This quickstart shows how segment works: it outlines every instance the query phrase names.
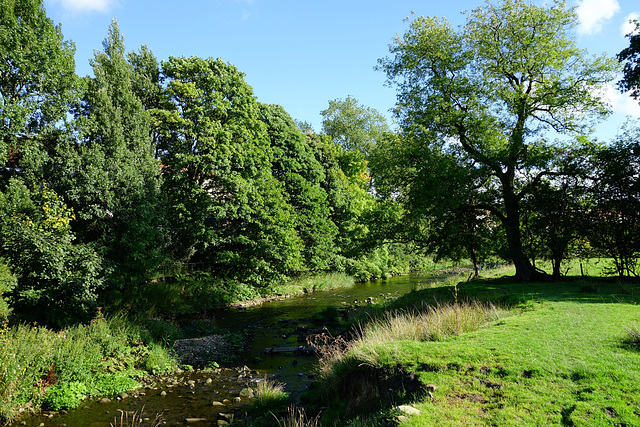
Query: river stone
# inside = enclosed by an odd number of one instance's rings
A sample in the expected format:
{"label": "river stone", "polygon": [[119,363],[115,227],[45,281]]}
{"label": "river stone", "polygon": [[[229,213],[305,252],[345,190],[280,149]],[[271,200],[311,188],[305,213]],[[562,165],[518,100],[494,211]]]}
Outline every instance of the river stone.
{"label": "river stone", "polygon": [[212,404],[214,406],[223,406],[225,405],[221,402],[217,401],[213,401]]}
{"label": "river stone", "polygon": [[121,399],[125,399],[129,397],[129,395],[128,394],[123,392],[124,393],[119,394],[118,398],[119,397]]}
{"label": "river stone", "polygon": [[226,399],[223,399],[222,403],[226,405],[226,404],[230,404],[231,402],[230,400],[225,398]]}
{"label": "river stone", "polygon": [[250,388],[246,387],[248,388],[243,388],[239,393],[241,397],[247,397],[251,398],[254,397],[254,391]]}
{"label": "river stone", "polygon": [[226,426],[230,424],[227,421],[223,420],[218,420],[217,423],[218,426]]}
{"label": "river stone", "polygon": [[233,414],[225,413],[219,413],[220,420],[221,419],[230,422],[233,420]]}
{"label": "river stone", "polygon": [[98,403],[105,404],[111,403],[111,399],[105,397],[105,398],[100,399]]}
{"label": "river stone", "polygon": [[405,415],[418,415],[422,412],[421,411],[411,406],[407,405],[401,405],[397,407],[396,406],[396,410],[404,414]]}
{"label": "river stone", "polygon": [[194,423],[198,422],[207,421],[207,419],[205,418],[200,418],[192,417],[194,418],[189,417],[191,418],[187,418],[184,420],[188,423]]}
{"label": "river stone", "polygon": [[160,396],[166,396],[167,394],[167,392],[163,390],[160,394]]}
{"label": "river stone", "polygon": [[210,384],[214,381],[210,378],[207,378],[205,382],[206,384]]}
{"label": "river stone", "polygon": [[233,402],[237,403],[241,401],[241,398],[239,397],[234,397],[233,400]]}

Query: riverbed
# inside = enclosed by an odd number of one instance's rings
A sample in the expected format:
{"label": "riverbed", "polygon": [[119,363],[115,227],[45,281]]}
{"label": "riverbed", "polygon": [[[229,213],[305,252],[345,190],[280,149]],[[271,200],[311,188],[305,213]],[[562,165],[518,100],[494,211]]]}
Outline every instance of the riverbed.
{"label": "riverbed", "polygon": [[12,425],[86,427],[132,425],[132,419],[142,420],[144,425],[152,425],[157,418],[165,425],[221,425],[243,416],[253,401],[251,394],[257,383],[268,378],[281,382],[295,401],[308,386],[314,377],[317,358],[305,337],[322,329],[323,318],[317,313],[336,313],[329,306],[344,311],[352,307],[380,303],[397,297],[416,289],[426,287],[440,278],[413,274],[358,284],[348,288],[316,292],[294,297],[270,301],[254,307],[224,309],[214,313],[217,326],[240,334],[248,340],[236,356],[237,367],[190,371],[151,378],[143,388],[118,396],[86,401],[77,409],[62,413],[45,413],[22,420]]}

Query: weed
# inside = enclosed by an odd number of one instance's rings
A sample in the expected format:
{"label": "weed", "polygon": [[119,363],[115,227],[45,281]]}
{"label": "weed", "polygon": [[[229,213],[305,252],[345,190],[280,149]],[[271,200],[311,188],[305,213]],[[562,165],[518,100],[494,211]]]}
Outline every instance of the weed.
{"label": "weed", "polygon": [[629,345],[634,347],[639,350],[640,350],[640,327],[637,326],[627,327],[627,336],[624,342]]}
{"label": "weed", "polygon": [[274,415],[278,423],[278,427],[315,427],[319,425],[319,415],[313,418],[309,418],[306,414],[304,409],[292,406],[290,406],[287,412],[287,416],[282,419],[279,419]]}
{"label": "weed", "polygon": [[120,419],[114,416],[114,422],[110,424],[110,427],[126,427],[143,426],[148,425],[151,427],[156,427],[164,424],[164,420],[162,414],[156,414],[155,419],[148,424],[143,424],[142,414],[144,411],[144,405],[140,411],[141,412],[135,411],[134,412],[128,411],[118,410],[120,413]]}

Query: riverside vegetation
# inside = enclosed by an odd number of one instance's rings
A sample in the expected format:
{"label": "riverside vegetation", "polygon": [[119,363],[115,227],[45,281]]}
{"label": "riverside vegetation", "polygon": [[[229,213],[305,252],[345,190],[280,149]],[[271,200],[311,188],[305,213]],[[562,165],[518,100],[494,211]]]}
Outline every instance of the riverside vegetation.
{"label": "riverside vegetation", "polygon": [[[618,87],[639,98],[640,22],[617,58],[591,55],[576,46],[577,13],[563,1],[541,6],[522,0],[497,0],[467,12],[465,24],[455,30],[446,19],[418,16],[407,21],[407,31],[390,44],[390,57],[378,60],[378,68],[398,91],[394,130],[378,111],[360,105],[354,97],[329,101],[319,133],[278,106],[260,103],[241,71],[221,59],[171,56],[160,62],[146,45],[128,53],[116,19],[91,61],[93,76],[75,75],[74,46],[48,16],[41,0],[0,0],[0,352],[0,423],[41,408],[71,408],[87,396],[109,394],[134,387],[143,375],[177,369],[169,350],[174,339],[221,333],[207,316],[215,307],[332,287],[433,267],[432,258],[455,264],[468,259],[476,278],[463,284],[420,290],[387,305],[350,318],[361,323],[358,335],[345,335],[351,325],[341,324],[338,339],[322,360],[319,387],[309,401],[328,406],[321,422],[364,424],[394,419],[393,407],[378,408],[379,403],[413,400],[420,413],[403,419],[407,425],[431,424],[638,424],[637,378],[632,367],[637,361],[638,321],[633,315],[640,264],[640,127],[630,121],[612,142],[600,142],[591,133],[593,122],[611,112],[601,95],[622,69]],[[512,279],[478,280],[482,266],[506,262],[515,266]],[[575,260],[610,258],[606,271],[569,270]],[[289,409],[290,423],[321,423],[309,404],[311,418],[296,408]],[[264,398],[280,406],[282,395],[272,383]],[[336,308],[318,315],[335,321],[342,316]],[[327,390],[336,388],[348,398],[338,403]],[[192,316],[201,319],[181,326],[174,319]],[[345,375],[351,375],[361,390],[348,389]],[[375,414],[362,419],[364,407]]]}
{"label": "riverside vegetation", "polygon": [[[345,347],[329,348],[320,363],[318,383],[311,393],[310,401],[325,406],[322,425],[375,426],[401,418],[406,426],[445,425],[571,425],[580,426],[611,425],[637,425],[640,421],[640,375],[637,368],[640,357],[638,334],[640,289],[637,281],[606,280],[593,276],[572,276],[558,282],[519,283],[501,274],[514,272],[502,269],[495,277],[418,290],[402,297],[381,308],[370,309],[360,318],[361,326]],[[396,408],[407,403],[419,410],[419,414],[404,417]]]}

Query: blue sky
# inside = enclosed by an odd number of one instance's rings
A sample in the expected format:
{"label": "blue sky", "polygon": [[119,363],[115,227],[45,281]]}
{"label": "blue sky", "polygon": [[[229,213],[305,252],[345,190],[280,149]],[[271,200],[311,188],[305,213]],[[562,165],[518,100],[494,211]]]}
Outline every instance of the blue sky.
{"label": "blue sky", "polygon": [[[484,0],[395,0],[391,1],[373,0],[185,0],[181,1],[155,0],[44,0],[48,16],[56,23],[60,23],[65,38],[73,40],[76,46],[76,70],[81,75],[92,74],[89,62],[95,50],[101,48],[112,18],[117,18],[128,51],[136,50],[145,43],[160,60],[173,56],[195,56],[221,58],[233,64],[242,72],[260,102],[281,104],[294,119],[310,122],[318,132],[321,127],[320,111],[327,108],[329,100],[354,96],[362,104],[376,109],[390,118],[389,111],[395,103],[395,89],[384,86],[385,76],[374,68],[378,59],[388,55],[388,46],[396,34],[403,34],[407,24],[402,21],[414,11],[419,15],[445,17],[455,25],[462,24],[465,19],[461,12],[484,4]],[[640,3],[636,0],[568,0],[569,4],[578,6],[581,23],[578,33],[578,44],[592,53],[605,52],[613,56],[629,44],[623,27],[629,19],[640,16]],[[617,133],[626,116],[640,117],[640,106],[634,101],[610,88],[609,97],[616,113],[598,129],[598,138],[608,140]]]}

